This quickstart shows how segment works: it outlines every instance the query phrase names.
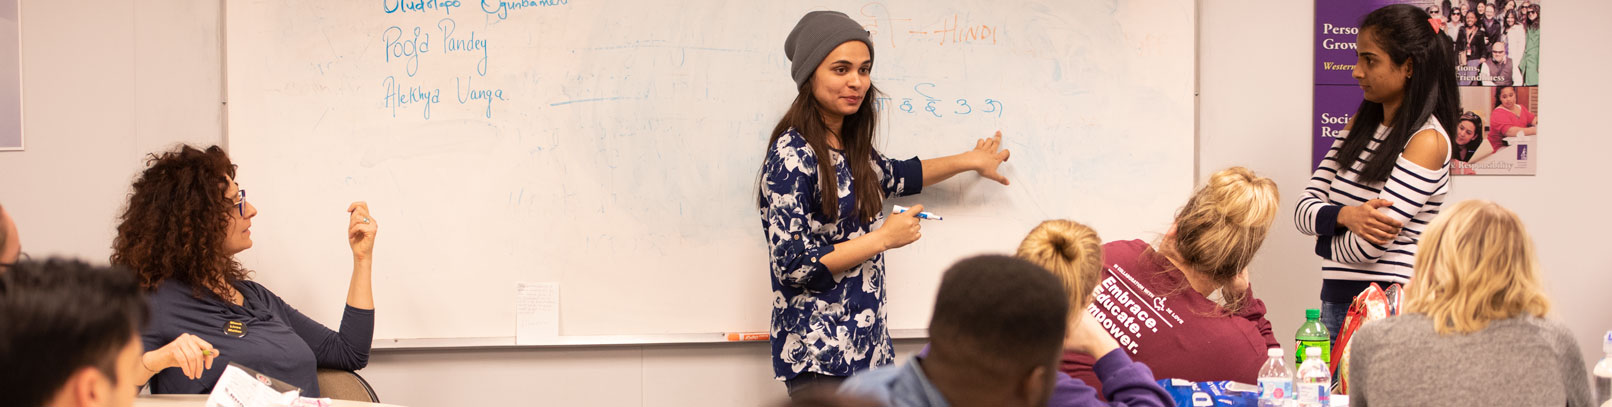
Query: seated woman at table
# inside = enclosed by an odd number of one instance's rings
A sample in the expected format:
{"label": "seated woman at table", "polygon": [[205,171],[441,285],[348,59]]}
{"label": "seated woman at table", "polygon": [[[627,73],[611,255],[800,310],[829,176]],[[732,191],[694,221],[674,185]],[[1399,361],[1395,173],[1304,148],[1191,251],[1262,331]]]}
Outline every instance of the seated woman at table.
{"label": "seated woman at table", "polygon": [[1497,146],[1510,144],[1504,142],[1503,139],[1521,136],[1533,136],[1537,134],[1538,117],[1523,105],[1518,103],[1518,90],[1512,86],[1502,86],[1494,88],[1494,108],[1490,114],[1491,130],[1488,136],[1491,143]]}
{"label": "seated woman at table", "polygon": [[222,149],[214,145],[203,150],[186,145],[152,157],[134,184],[118,226],[111,263],[131,269],[147,294],[152,318],[143,331],[142,374],[135,383],[149,382],[152,393],[209,394],[230,361],[301,388],[305,396],[318,397],[316,369],[322,367],[356,371],[366,366],[372,339],[374,312],[370,275],[377,224],[362,201],[349,205],[346,232],[353,258],[352,270],[340,332],[333,331],[296,310],[264,286],[248,279],[248,272],[233,256],[253,246],[249,227],[257,211],[235,180],[235,167]]}
{"label": "seated woman at table", "polygon": [[1483,119],[1474,112],[1466,112],[1461,115],[1457,124],[1455,150],[1453,155],[1452,170],[1460,174],[1473,174],[1477,173],[1467,164],[1482,160],[1501,148],[1502,145],[1491,142],[1486,138],[1481,136],[1484,128]]}
{"label": "seated woman at table", "polygon": [[[1277,184],[1240,166],[1215,172],[1176,214],[1172,229],[1154,244],[1139,240],[1112,241],[1102,245],[1104,270],[1087,311],[1114,336],[1131,358],[1150,367],[1157,378],[1177,378],[1198,381],[1232,380],[1256,384],[1258,369],[1267,359],[1267,349],[1280,346],[1265,315],[1265,303],[1254,297],[1246,270],[1264,239],[1279,209]],[[1085,354],[1065,353],[1061,370],[1101,390],[1093,370],[1096,360]]]}
{"label": "seated woman at table", "polygon": [[1351,406],[1365,406],[1371,403],[1394,405],[1592,406],[1585,364],[1574,335],[1564,324],[1544,318],[1550,308],[1543,289],[1533,243],[1516,214],[1490,201],[1468,200],[1454,205],[1432,221],[1420,242],[1420,250],[1414,266],[1415,275],[1405,292],[1404,314],[1362,325],[1351,341],[1349,378]]}

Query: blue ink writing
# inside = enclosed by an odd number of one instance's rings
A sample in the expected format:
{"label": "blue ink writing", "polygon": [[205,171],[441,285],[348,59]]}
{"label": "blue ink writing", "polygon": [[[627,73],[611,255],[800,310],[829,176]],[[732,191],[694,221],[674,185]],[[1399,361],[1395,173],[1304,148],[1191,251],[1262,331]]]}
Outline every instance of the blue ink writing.
{"label": "blue ink writing", "polygon": [[495,99],[499,101],[505,101],[502,89],[476,89],[471,84],[472,76],[466,76],[462,82],[457,77],[455,77],[457,98],[461,104],[467,104],[472,101],[481,100],[485,101],[485,106],[484,115],[487,119],[492,117],[492,103]]}
{"label": "blue ink writing", "polygon": [[452,9],[461,6],[460,0],[382,0],[382,8],[387,14],[413,11],[418,12],[427,12],[440,10],[447,14],[451,14]]}
{"label": "blue ink writing", "polygon": [[471,31],[468,38],[453,38],[456,28],[456,24],[453,19],[444,18],[438,22],[438,28],[442,32],[443,44],[443,51],[447,53],[460,52],[470,52],[481,51],[482,55],[476,66],[478,75],[484,76],[487,74],[488,54],[487,38],[477,39],[475,31]]}
{"label": "blue ink writing", "polygon": [[481,8],[485,13],[496,15],[500,20],[507,19],[510,10],[516,10],[531,7],[547,7],[564,5],[568,4],[568,0],[481,0]]}
{"label": "blue ink writing", "polygon": [[383,81],[383,85],[386,89],[386,94],[384,106],[392,108],[392,116],[396,117],[397,110],[405,105],[419,103],[423,103],[423,117],[429,121],[431,114],[431,105],[439,102],[440,96],[440,89],[425,89],[418,85],[411,86],[403,90],[394,76],[387,76]]}
{"label": "blue ink writing", "polygon": [[382,38],[385,48],[385,61],[390,62],[395,58],[404,60],[405,73],[412,78],[418,71],[419,55],[430,50],[429,33],[423,33],[419,27],[414,27],[412,37],[405,39],[402,29],[396,25],[386,29],[383,33]]}

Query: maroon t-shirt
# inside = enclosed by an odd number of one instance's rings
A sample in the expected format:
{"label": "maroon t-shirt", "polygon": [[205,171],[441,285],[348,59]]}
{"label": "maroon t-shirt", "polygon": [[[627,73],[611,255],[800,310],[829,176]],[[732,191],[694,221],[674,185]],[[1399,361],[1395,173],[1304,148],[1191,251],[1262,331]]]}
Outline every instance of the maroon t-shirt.
{"label": "maroon t-shirt", "polygon": [[[1105,267],[1101,281],[1094,290],[1092,303],[1086,309],[1119,343],[1135,361],[1145,363],[1157,379],[1176,378],[1197,381],[1231,380],[1251,384],[1257,383],[1257,371],[1267,359],[1267,348],[1281,346],[1271,332],[1271,323],[1264,318],[1265,306],[1250,290],[1244,306],[1235,314],[1227,315],[1222,307],[1190,288],[1182,272],[1140,240],[1108,242],[1103,248]],[[1092,370],[1094,360],[1088,355],[1070,352],[1063,355],[1061,371],[1101,390],[1101,386]]]}

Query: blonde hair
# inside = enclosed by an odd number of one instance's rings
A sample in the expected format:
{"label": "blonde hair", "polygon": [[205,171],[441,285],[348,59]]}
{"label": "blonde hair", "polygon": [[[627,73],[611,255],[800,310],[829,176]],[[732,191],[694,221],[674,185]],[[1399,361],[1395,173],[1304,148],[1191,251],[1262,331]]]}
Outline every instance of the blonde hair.
{"label": "blonde hair", "polygon": [[1433,220],[1421,238],[1414,268],[1414,276],[1406,290],[1405,312],[1426,314],[1433,321],[1435,330],[1441,334],[1474,332],[1485,328],[1490,321],[1512,318],[1523,312],[1541,318],[1550,310],[1548,300],[1542,292],[1534,246],[1521,220],[1515,213],[1493,202],[1478,200],[1468,200],[1455,204]]}
{"label": "blonde hair", "polygon": [[1085,308],[1091,300],[1093,290],[1101,278],[1103,264],[1102,241],[1097,232],[1084,224],[1067,220],[1047,220],[1035,227],[1023,240],[1017,250],[1016,256],[1041,266],[1059,278],[1070,296],[1070,306],[1072,310]]}
{"label": "blonde hair", "polygon": [[[1196,191],[1186,204],[1176,214],[1174,232],[1160,247],[1166,256],[1223,286],[1235,280],[1249,264],[1262,244],[1279,209],[1279,195],[1275,181],[1257,175],[1244,167],[1232,167],[1214,173],[1203,187]],[[1240,307],[1243,299],[1241,295],[1226,298],[1227,312],[1236,312]],[[1241,293],[1246,290],[1230,290]]]}

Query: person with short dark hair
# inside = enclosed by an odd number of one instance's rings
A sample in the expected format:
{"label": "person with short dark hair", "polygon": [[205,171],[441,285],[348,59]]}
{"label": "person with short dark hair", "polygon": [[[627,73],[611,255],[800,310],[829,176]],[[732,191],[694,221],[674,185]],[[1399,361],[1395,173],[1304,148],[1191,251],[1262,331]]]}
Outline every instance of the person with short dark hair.
{"label": "person with short dark hair", "polygon": [[885,405],[916,406],[978,405],[1001,406],[1046,406],[1058,376],[1057,365],[1067,326],[1069,297],[1058,277],[1023,259],[998,255],[986,255],[965,259],[952,266],[943,276],[928,329],[932,341],[928,356],[914,356],[904,364],[878,368],[855,375],[840,387],[842,394],[868,397]]}
{"label": "person with short dark hair", "polygon": [[81,261],[55,258],[42,262],[30,261],[14,264],[0,279],[0,367],[0,394],[6,405],[71,407],[76,406],[130,406],[138,392],[141,348],[139,333],[147,318],[147,306],[131,274],[125,270],[91,266]]}

